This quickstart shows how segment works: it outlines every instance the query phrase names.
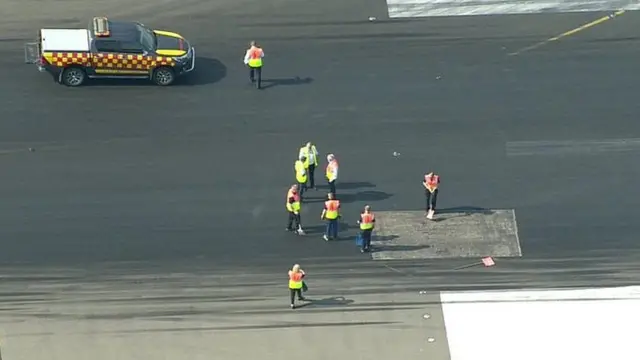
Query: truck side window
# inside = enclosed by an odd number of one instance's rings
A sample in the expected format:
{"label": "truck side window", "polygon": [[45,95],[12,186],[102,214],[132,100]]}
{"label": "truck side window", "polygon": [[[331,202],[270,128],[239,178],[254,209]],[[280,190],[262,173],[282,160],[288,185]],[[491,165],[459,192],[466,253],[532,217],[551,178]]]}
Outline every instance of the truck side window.
{"label": "truck side window", "polygon": [[95,46],[98,52],[114,53],[118,53],[121,52],[121,48],[118,42],[119,41],[111,40],[96,40],[95,42]]}

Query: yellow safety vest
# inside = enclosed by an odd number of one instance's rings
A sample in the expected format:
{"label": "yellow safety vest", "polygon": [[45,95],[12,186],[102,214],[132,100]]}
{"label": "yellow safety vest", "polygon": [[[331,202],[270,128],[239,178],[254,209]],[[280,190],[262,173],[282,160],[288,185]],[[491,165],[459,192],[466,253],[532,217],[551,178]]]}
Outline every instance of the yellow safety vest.
{"label": "yellow safety vest", "polygon": [[307,174],[305,166],[303,162],[299,160],[297,160],[295,164],[296,180],[297,178],[298,183],[306,183],[307,181]]}
{"label": "yellow safety vest", "polygon": [[[374,216],[374,215],[370,213],[368,214],[362,214],[361,216],[360,229],[363,230],[369,230],[374,228],[374,222],[373,224]],[[365,217],[370,217],[366,220],[369,222],[365,222]]]}
{"label": "yellow safety vest", "polygon": [[307,168],[308,168],[310,164],[310,158],[309,154],[312,153],[314,154],[314,165],[316,166],[318,165],[317,152],[315,145],[311,145],[311,151],[305,146],[300,149],[300,154],[304,156],[305,156],[306,159],[304,164],[306,169]]}
{"label": "yellow safety vest", "polygon": [[329,200],[325,202],[326,210],[325,215],[326,219],[331,220],[337,219],[339,215],[339,208],[340,204],[338,200]]}
{"label": "yellow safety vest", "polygon": [[292,289],[300,289],[303,287],[303,283],[302,276],[299,277],[299,279],[294,279],[294,275],[297,275],[295,274],[291,274],[289,277],[289,288]]}
{"label": "yellow safety vest", "polygon": [[252,48],[250,51],[250,55],[248,63],[249,66],[254,68],[261,67],[262,65],[262,58],[263,50],[260,48]]}
{"label": "yellow safety vest", "polygon": [[[331,180],[333,176],[333,171],[338,167],[338,163],[334,160],[327,165],[326,170],[326,176],[327,180]],[[335,180],[337,179],[332,179]]]}
{"label": "yellow safety vest", "polygon": [[298,214],[300,211],[301,206],[299,201],[295,201],[292,203],[287,202],[286,207],[289,212],[292,212]]}
{"label": "yellow safety vest", "polygon": [[[287,195],[286,204],[286,209],[290,212],[297,214],[300,212],[300,201],[296,199],[298,199],[298,195],[297,194],[293,194],[290,190]],[[294,196],[294,202],[290,204],[289,199]]]}

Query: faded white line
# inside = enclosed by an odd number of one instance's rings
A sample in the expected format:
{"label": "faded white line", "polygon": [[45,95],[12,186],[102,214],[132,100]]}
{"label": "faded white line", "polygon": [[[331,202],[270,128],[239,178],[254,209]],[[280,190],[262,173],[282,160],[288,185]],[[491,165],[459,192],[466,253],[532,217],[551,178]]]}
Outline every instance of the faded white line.
{"label": "faded white line", "polygon": [[627,139],[584,140],[543,141],[523,141],[507,142],[506,147],[506,156],[532,156],[543,155],[547,156],[554,155],[580,155],[604,153],[619,152],[627,152],[640,151],[640,138],[631,138]]}
{"label": "faded white line", "polygon": [[472,16],[520,14],[560,13],[581,12],[595,12],[612,11],[624,8],[626,10],[640,10],[640,5],[637,1],[621,0],[610,0],[606,1],[596,0],[581,0],[529,1],[511,0],[507,1],[501,0],[387,0],[388,11],[390,18],[433,17],[456,16]]}

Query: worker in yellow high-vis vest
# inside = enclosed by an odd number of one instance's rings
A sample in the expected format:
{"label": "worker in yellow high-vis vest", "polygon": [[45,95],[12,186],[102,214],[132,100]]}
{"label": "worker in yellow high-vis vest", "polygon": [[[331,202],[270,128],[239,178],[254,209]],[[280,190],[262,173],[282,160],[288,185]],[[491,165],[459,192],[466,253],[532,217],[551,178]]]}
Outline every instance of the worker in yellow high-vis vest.
{"label": "worker in yellow high-vis vest", "polygon": [[326,176],[329,187],[329,191],[336,196],[336,181],[338,177],[338,173],[339,167],[338,162],[334,154],[327,154],[327,160],[328,164],[326,168]]}
{"label": "worker in yellow high-vis vest", "polygon": [[244,59],[244,63],[248,66],[250,71],[249,74],[251,82],[256,84],[256,88],[261,89],[262,71],[264,53],[263,49],[257,45],[256,41],[250,41],[250,48],[246,51]]}
{"label": "worker in yellow high-vis vest", "polygon": [[305,191],[307,187],[307,178],[308,180],[307,170],[305,166],[306,157],[302,156],[295,162],[294,167],[296,180],[298,184],[300,197],[302,198]]}
{"label": "worker in yellow high-vis vest", "polygon": [[334,240],[338,238],[338,219],[341,217],[340,212],[340,201],[336,199],[334,193],[328,193],[328,199],[325,203],[325,206],[322,212],[321,216],[321,220],[327,220],[327,225],[325,233],[323,237],[325,241]]}
{"label": "worker in yellow high-vis vest", "polygon": [[308,172],[308,189],[317,189],[315,185],[315,179],[314,172],[318,165],[318,152],[316,147],[313,143],[309,142],[304,146],[299,149],[299,157],[305,157],[306,159],[305,166]]}
{"label": "worker in yellow high-vis vest", "polygon": [[287,226],[286,230],[291,232],[295,232],[300,235],[304,235],[304,231],[301,225],[301,218],[300,214],[301,208],[300,197],[298,193],[298,184],[293,184],[288,191],[286,201],[286,208],[289,214]]}

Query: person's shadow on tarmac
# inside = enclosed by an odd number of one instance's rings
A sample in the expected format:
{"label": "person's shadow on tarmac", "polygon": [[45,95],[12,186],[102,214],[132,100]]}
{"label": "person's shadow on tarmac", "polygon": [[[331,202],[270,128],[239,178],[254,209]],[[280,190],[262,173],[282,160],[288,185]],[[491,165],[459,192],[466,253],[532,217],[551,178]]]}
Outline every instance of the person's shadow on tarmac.
{"label": "person's shadow on tarmac", "polygon": [[313,79],[309,77],[303,78],[297,76],[293,78],[285,78],[263,79],[260,81],[262,82],[261,89],[266,89],[277,86],[303,85],[313,83]]}
{"label": "person's shadow on tarmac", "polygon": [[332,297],[320,299],[316,299],[305,297],[307,301],[298,305],[297,304],[297,308],[310,307],[320,307],[339,306],[343,306],[348,305],[354,303],[354,300],[349,299],[339,296],[336,297]]}

